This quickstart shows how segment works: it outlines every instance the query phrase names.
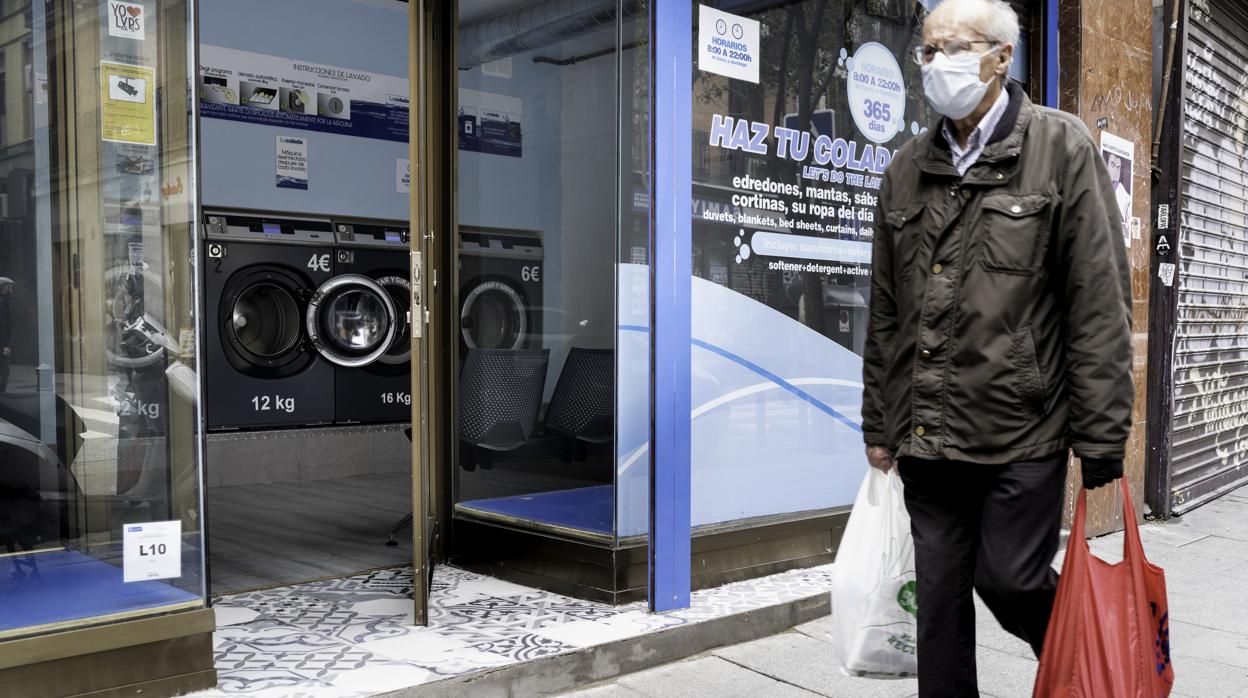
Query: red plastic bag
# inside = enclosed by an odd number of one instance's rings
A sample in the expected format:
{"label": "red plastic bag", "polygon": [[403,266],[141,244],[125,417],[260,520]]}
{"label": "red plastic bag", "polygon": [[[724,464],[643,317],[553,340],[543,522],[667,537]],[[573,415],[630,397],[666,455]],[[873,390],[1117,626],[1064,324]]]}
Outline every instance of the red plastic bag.
{"label": "red plastic bag", "polygon": [[1164,571],[1146,560],[1127,483],[1123,477],[1124,559],[1113,566],[1092,555],[1085,536],[1086,490],[1081,491],[1049,625],[1047,630],[1033,698],[1075,697],[1080,698],[1155,698],[1168,696],[1175,681],[1169,653],[1168,611]]}

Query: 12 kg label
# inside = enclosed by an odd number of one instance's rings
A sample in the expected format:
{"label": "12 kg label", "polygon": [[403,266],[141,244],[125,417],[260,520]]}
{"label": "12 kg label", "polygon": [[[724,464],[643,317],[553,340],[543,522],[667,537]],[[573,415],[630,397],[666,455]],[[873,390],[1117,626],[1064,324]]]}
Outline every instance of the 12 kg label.
{"label": "12 kg label", "polygon": [[275,411],[284,412],[288,414],[293,413],[295,409],[295,401],[293,397],[288,397],[261,395],[252,398],[252,402],[254,411],[261,412]]}

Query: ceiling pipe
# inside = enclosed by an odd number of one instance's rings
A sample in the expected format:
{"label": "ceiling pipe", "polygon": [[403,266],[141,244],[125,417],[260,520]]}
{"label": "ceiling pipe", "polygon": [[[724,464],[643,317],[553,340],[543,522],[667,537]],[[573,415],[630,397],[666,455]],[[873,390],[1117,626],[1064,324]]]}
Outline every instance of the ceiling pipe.
{"label": "ceiling pipe", "polygon": [[545,0],[535,4],[489,17],[460,28],[458,66],[463,71],[485,63],[528,51],[544,48],[569,39],[612,27],[618,19],[632,17],[641,5],[640,0]]}

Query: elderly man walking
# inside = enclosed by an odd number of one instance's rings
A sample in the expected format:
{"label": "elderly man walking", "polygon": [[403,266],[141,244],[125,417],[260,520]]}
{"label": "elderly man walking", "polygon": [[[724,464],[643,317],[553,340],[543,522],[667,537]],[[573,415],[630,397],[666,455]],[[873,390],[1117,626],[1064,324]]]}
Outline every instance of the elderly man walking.
{"label": "elderly man walking", "polygon": [[915,542],[918,604],[918,670],[921,696],[976,696],[974,588],[1003,626],[1041,652],[1058,578],[1050,566],[1057,548],[1068,450],[1081,458],[1083,485],[1094,488],[1121,477],[1133,402],[1129,272],[1112,184],[1087,129],[1071,115],[1033,105],[1006,77],[1019,35],[1018,18],[1008,4],[995,0],[945,0],[926,20],[917,53],[928,103],[944,117],[939,126],[905,144],[884,177],[875,239],[870,320],[864,360],[863,427],[869,463],[882,470],[899,467]]}

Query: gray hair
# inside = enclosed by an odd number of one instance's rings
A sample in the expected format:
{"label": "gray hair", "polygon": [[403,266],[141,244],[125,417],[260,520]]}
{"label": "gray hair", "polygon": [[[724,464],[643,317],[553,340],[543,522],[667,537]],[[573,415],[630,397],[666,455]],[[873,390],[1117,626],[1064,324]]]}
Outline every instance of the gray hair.
{"label": "gray hair", "polygon": [[1002,44],[1011,44],[1017,48],[1020,37],[1020,26],[1017,14],[1010,5],[1002,0],[943,0],[927,18],[927,22],[933,21],[944,24],[967,24],[972,26],[989,40]]}

